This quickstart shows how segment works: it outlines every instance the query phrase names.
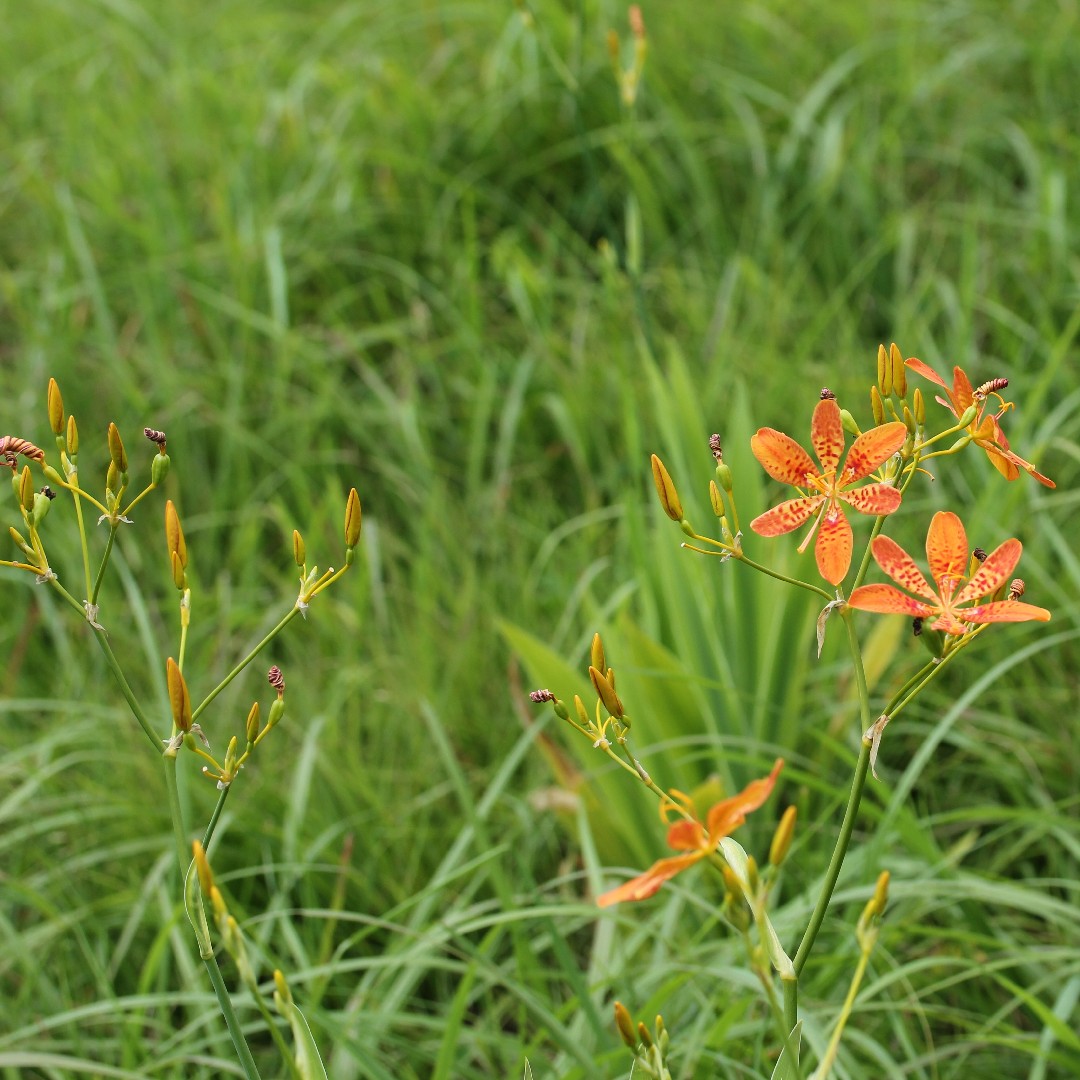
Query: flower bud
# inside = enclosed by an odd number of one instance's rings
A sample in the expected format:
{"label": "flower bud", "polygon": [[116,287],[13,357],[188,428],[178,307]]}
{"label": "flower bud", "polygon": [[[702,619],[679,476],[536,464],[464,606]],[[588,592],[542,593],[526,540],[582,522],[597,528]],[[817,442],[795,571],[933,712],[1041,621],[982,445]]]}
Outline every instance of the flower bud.
{"label": "flower bud", "polygon": [[710,499],[711,504],[714,514],[719,518],[723,517],[725,512],[722,498],[720,490],[715,481],[711,480],[709,485]]}
{"label": "flower bud", "polygon": [[882,398],[888,397],[892,391],[892,372],[890,359],[883,344],[879,344],[877,359],[877,386]]}
{"label": "flower bud", "polygon": [[891,377],[894,393],[900,398],[905,398],[907,389],[906,376],[906,367],[901,353],[896,343],[891,343],[890,348],[890,355]]}
{"label": "flower bud", "polygon": [[851,413],[845,409],[840,410],[841,421],[843,429],[854,437],[859,437],[862,433],[857,423]]}
{"label": "flower bud", "polygon": [[18,486],[16,489],[16,493],[22,508],[28,512],[32,512],[34,505],[34,490],[32,477],[29,466],[24,466],[22,471],[18,478]]}
{"label": "flower bud", "polygon": [[632,1018],[624,1005],[617,1000],[614,1004],[614,1014],[616,1027],[621,1038],[625,1045],[631,1049],[636,1047],[638,1042]]}
{"label": "flower bud", "polygon": [[769,861],[772,866],[779,867],[784,860],[791,846],[797,814],[797,806],[791,805],[785,811],[777,827],[771,842],[769,854]]}
{"label": "flower bud", "polygon": [[664,512],[672,521],[681,522],[684,517],[682,505],[676,489],[666,468],[661,460],[654,453],[651,457],[651,464],[654,481]]}
{"label": "flower bud", "polygon": [[246,739],[249,744],[254,742],[260,730],[260,707],[257,701],[252,705],[246,721],[245,730]]}
{"label": "flower bud", "polygon": [[178,558],[182,568],[186,568],[188,561],[186,543],[175,506],[172,500],[167,500],[165,508],[165,524],[168,550],[171,554],[175,554]]}
{"label": "flower bud", "polygon": [[905,403],[903,409],[903,418],[905,425],[910,433],[914,434],[917,430],[917,426],[913,412]]}
{"label": "flower bud", "polygon": [[106,486],[107,490],[115,494],[119,491],[122,485],[121,475],[114,460],[110,460],[107,471]]}
{"label": "flower bud", "polygon": [[33,500],[33,520],[35,526],[39,526],[48,512],[51,504],[51,499],[43,492],[35,492]]}
{"label": "flower bud", "polygon": [[194,840],[192,844],[194,861],[201,890],[204,896],[210,897],[211,891],[215,886],[213,875],[202,843],[198,840]]}
{"label": "flower bud", "polygon": [[9,533],[13,540],[26,556],[31,559],[35,566],[37,564],[37,557],[36,553],[15,527],[9,527]]}
{"label": "flower bud", "polygon": [[588,729],[592,722],[591,718],[580,696],[575,695],[574,700],[575,710],[582,727]]}
{"label": "flower bud", "polygon": [[889,871],[882,871],[877,881],[872,899],[874,906],[874,913],[878,916],[883,915],[887,904],[890,875]]}
{"label": "flower bud", "polygon": [[925,426],[925,403],[923,394],[920,388],[916,388],[913,395],[913,412],[917,426],[921,428]]}
{"label": "flower bud", "polygon": [[756,860],[751,854],[747,859],[746,865],[747,883],[753,895],[757,895],[760,887],[760,875]]}
{"label": "flower bud", "polygon": [[65,481],[53,466],[44,463],[43,468],[43,472],[46,478],[54,484],[61,487],[65,485]]}
{"label": "flower bud", "polygon": [[74,459],[78,452],[79,443],[77,427],[75,419],[73,415],[69,415],[67,420],[66,441],[66,448],[69,458]]}
{"label": "flower bud", "polygon": [[119,432],[115,423],[110,422],[108,430],[108,442],[111,459],[119,473],[127,473],[128,467],[126,452]]}
{"label": "flower bud", "polygon": [[351,488],[347,500],[345,520],[345,543],[347,548],[353,548],[358,542],[361,530],[361,506],[358,494],[355,488]]}
{"label": "flower bud", "polygon": [[295,529],[292,534],[294,561],[298,567],[303,568],[306,563],[306,548],[301,534]]}
{"label": "flower bud", "polygon": [[168,657],[166,666],[167,670],[167,685],[173,721],[176,728],[186,733],[191,730],[192,720],[190,700],[185,680],[178,666],[172,657]]}
{"label": "flower bud", "polygon": [[609,714],[620,720],[624,715],[623,706],[607,677],[594,667],[590,666],[589,671],[590,678],[599,698],[609,713]]}
{"label": "flower bud", "polygon": [[644,1046],[646,1050],[650,1049],[654,1045],[652,1037],[644,1023],[639,1021],[637,1025],[637,1030],[638,1042]]}
{"label": "flower bud", "polygon": [[592,640],[590,653],[591,665],[598,670],[604,670],[606,665],[604,648],[599,633],[595,633]]}
{"label": "flower bud", "polygon": [[151,468],[151,481],[153,486],[157,487],[163,482],[168,474],[171,464],[171,460],[169,456],[160,452],[153,458]]}
{"label": "flower bud", "polygon": [[181,592],[185,590],[187,586],[185,570],[179,556],[176,552],[170,552],[170,558],[172,578],[175,586]]}
{"label": "flower bud", "polygon": [[885,414],[883,400],[878,387],[876,385],[871,387],[871,404],[872,412],[876,425],[880,426],[885,423]]}
{"label": "flower bud", "polygon": [[973,402],[965,411],[958,420],[958,427],[969,427],[975,420],[979,410],[979,405]]}
{"label": "flower bud", "polygon": [[275,1003],[281,1011],[293,1004],[292,996],[284,975],[279,969],[275,969],[273,973],[273,977],[275,985],[275,997],[279,999]]}
{"label": "flower bud", "polygon": [[48,416],[51,429],[56,436],[61,436],[64,431],[64,408],[61,394],[55,378],[50,378],[48,386],[47,398]]}

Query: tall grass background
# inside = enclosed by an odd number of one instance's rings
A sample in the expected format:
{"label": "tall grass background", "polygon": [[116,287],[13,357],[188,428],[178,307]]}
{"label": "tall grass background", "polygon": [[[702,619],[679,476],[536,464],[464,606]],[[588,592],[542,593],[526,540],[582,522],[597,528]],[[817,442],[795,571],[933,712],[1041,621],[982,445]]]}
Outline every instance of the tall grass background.
{"label": "tall grass background", "polygon": [[[803,438],[821,384],[865,420],[877,342],[894,340],[935,367],[1010,378],[1009,439],[1059,484],[1006,483],[975,453],[934,471],[896,535],[917,546],[931,509],[956,508],[984,548],[1020,535],[1030,598],[1055,612],[1049,627],[1000,627],[887,736],[844,877],[805,979],[806,1041],[821,1049],[854,961],[853,921],[880,867],[893,872],[891,909],[835,1073],[840,1076],[1061,1078],[1079,1073],[1077,510],[1080,295],[1077,99],[1080,15],[1072,2],[849,3],[643,4],[650,51],[635,107],[620,104],[605,37],[614,28],[630,60],[625,7],[607,1],[238,3],[45,0],[8,9],[0,45],[0,430],[42,442],[50,375],[80,421],[84,478],[114,419],[133,448],[144,423],[166,429],[196,588],[188,676],[204,691],[293,603],[292,528],[322,565],[336,557],[345,491],[355,483],[366,509],[360,569],[272,649],[288,680],[289,716],[238,783],[215,843],[214,864],[263,974],[285,969],[336,1078],[504,1076],[621,1077],[630,1071],[609,1019],[612,999],[668,1021],[679,1077],[767,1075],[773,1048],[740,948],[716,923],[717,886],[705,876],[671,884],[654,902],[598,915],[590,895],[662,853],[654,805],[522,701],[530,686],[580,687],[587,639],[602,630],[644,762],[668,785],[741,785],[781,752],[788,760],[782,792],[739,837],[760,852],[784,803],[800,805],[800,828],[775,920],[789,943],[804,924],[837,825],[858,742],[856,707],[839,649],[813,658],[814,607],[730,566],[688,554],[650,495],[648,453],[665,459],[696,522],[708,522],[709,433],[721,433],[747,521],[773,497],[745,442],[764,423]],[[44,591],[0,575],[0,1076],[218,1077],[238,1073],[177,901],[162,780],[87,636]],[[158,505],[147,504],[120,543],[101,615],[138,691],[167,718],[161,653],[175,651],[174,608]],[[903,627],[866,623],[872,667],[885,688],[914,658]],[[219,697],[205,727],[217,744],[239,729],[263,682],[254,672]],[[183,792],[191,821],[206,820],[216,793],[190,769]],[[61,574],[78,570],[57,505],[46,528]],[[241,998],[241,1014],[269,1071],[274,1047]],[[791,543],[755,541],[755,550],[796,569]]]}

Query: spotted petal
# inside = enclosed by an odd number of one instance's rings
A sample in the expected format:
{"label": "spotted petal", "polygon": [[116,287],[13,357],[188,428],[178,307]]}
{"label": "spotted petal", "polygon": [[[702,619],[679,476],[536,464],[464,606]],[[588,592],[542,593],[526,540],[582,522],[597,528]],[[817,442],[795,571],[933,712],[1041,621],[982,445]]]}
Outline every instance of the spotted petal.
{"label": "spotted petal", "polygon": [[818,570],[824,579],[834,585],[839,585],[847,574],[851,561],[853,545],[852,529],[841,508],[827,510],[820,523],[815,549]]}
{"label": "spotted petal", "polygon": [[860,488],[840,492],[837,497],[862,513],[878,516],[890,514],[899,508],[902,499],[901,492],[890,484],[880,483],[867,485]]}
{"label": "spotted petal", "polygon": [[819,471],[806,451],[793,439],[784,433],[771,428],[761,428],[751,439],[751,448],[756,458],[769,475],[780,482],[799,487],[806,487],[808,477],[818,476]]}
{"label": "spotted petal", "polygon": [[760,536],[778,536],[794,530],[806,522],[824,501],[824,496],[819,495],[788,500],[758,516],[750,524],[751,529]]}
{"label": "spotted petal", "polygon": [[940,511],[933,516],[927,535],[926,550],[930,572],[942,598],[947,601],[952,595],[961,579],[966,575],[970,551],[964,527],[958,516],[950,511]]}
{"label": "spotted petal", "polygon": [[839,407],[834,399],[827,398],[820,401],[815,409],[812,421],[811,440],[815,452],[821,464],[822,472],[827,473],[837,468],[844,445],[844,435]]}
{"label": "spotted petal", "polygon": [[624,901],[634,901],[646,899],[654,895],[664,883],[705,856],[706,852],[698,851],[689,854],[661,859],[642,874],[603,894],[597,898],[598,907],[604,908]]}
{"label": "spotted petal", "polygon": [[865,432],[856,439],[849,452],[845,464],[845,481],[849,483],[862,479],[880,466],[901,448],[907,436],[907,428],[903,422],[892,422]]}
{"label": "spotted petal", "polygon": [[930,586],[914,561],[895,541],[885,536],[879,536],[873,541],[872,553],[880,568],[899,585],[937,605],[938,601],[937,594]]}
{"label": "spotted petal", "polygon": [[714,847],[719,840],[744,823],[746,814],[760,808],[768,798],[774,788],[777,777],[784,764],[783,759],[777,758],[768,777],[751,781],[739,794],[715,804],[708,812],[707,823],[710,848]]}
{"label": "spotted petal", "polygon": [[1022,543],[1014,538],[1006,541],[988,555],[980,567],[956,597],[956,604],[962,604],[993,593],[1008,580],[1022,555]]}
{"label": "spotted petal", "polygon": [[847,601],[848,605],[857,609],[878,613],[891,614],[903,614],[911,616],[927,617],[936,613],[937,609],[913,598],[890,585],[884,584],[872,584],[858,587],[851,594]]}
{"label": "spotted petal", "polygon": [[986,604],[958,612],[958,616],[968,623],[1015,622],[1032,620],[1049,621],[1051,613],[1046,609],[1033,605],[1011,600],[1005,600]]}

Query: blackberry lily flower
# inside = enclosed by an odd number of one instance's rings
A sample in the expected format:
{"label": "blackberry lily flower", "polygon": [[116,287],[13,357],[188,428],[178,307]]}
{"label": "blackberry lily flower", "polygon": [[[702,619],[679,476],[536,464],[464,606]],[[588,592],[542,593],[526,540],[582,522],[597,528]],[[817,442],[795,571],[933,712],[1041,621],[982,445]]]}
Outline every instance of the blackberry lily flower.
{"label": "blackberry lily flower", "polygon": [[839,586],[849,570],[853,547],[852,530],[843,510],[843,503],[862,513],[878,516],[894,512],[901,503],[901,492],[888,483],[874,483],[851,489],[851,485],[871,474],[902,447],[908,434],[904,422],[886,423],[861,434],[852,445],[842,469],[838,467],[845,443],[840,410],[834,399],[824,399],[816,406],[812,421],[811,442],[820,464],[820,469],[805,450],[789,436],[772,428],[761,428],[751,439],[752,452],[771,477],[811,493],[782,503],[754,519],[750,528],[761,536],[777,536],[794,530],[816,515],[815,523],[797,550],[804,552],[816,530],[815,552],[818,570],[826,581]]}
{"label": "blackberry lily flower", "polygon": [[648,871],[597,897],[598,906],[607,907],[620,902],[646,899],[654,895],[666,881],[715,852],[719,841],[744,823],[746,815],[762,806],[771,793],[783,764],[783,759],[777,759],[771,772],[767,777],[752,781],[739,794],[714,804],[708,812],[705,824],[695,818],[677,821],[669,827],[667,841],[669,848],[687,853],[658,860]]}
{"label": "blackberry lily flower", "polygon": [[847,601],[851,607],[872,612],[902,614],[925,619],[935,617],[933,628],[954,635],[963,635],[972,625],[995,622],[1046,621],[1052,616],[1048,610],[1012,598],[996,601],[977,603],[981,598],[994,594],[1010,577],[1022,553],[1022,543],[1016,539],[1009,539],[988,555],[965,584],[970,555],[965,529],[957,515],[942,510],[934,515],[929,528],[926,545],[928,564],[937,592],[930,586],[910,555],[888,537],[880,536],[873,541],[872,553],[880,568],[899,585],[915,595],[911,596],[888,584],[865,585],[855,589]]}
{"label": "blackberry lily flower", "polygon": [[919,359],[909,358],[905,363],[912,371],[930,380],[945,389],[948,399],[938,396],[934,399],[951,411],[958,421],[973,404],[978,406],[975,418],[967,429],[972,441],[986,452],[992,464],[1008,481],[1016,480],[1022,469],[1048,488],[1055,488],[1056,484],[1037,470],[1034,466],[1011,450],[1007,439],[998,422],[999,418],[1009,406],[1005,403],[996,414],[985,415],[985,400],[998,389],[1003,387],[1007,380],[994,380],[974,389],[968,376],[960,367],[954,367],[952,388],[935,372]]}

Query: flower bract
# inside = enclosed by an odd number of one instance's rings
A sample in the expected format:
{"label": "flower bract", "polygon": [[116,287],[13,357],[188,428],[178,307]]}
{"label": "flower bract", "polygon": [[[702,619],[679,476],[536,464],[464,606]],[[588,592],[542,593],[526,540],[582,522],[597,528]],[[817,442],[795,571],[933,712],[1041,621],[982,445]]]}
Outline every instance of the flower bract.
{"label": "flower bract", "polygon": [[907,592],[886,584],[865,585],[855,589],[847,601],[851,607],[878,613],[892,613],[935,619],[932,628],[954,635],[963,635],[974,625],[994,622],[1047,621],[1052,616],[1046,609],[1012,599],[983,602],[1004,585],[1012,573],[1022,553],[1022,543],[1016,539],[1009,539],[988,555],[968,579],[970,554],[965,528],[957,515],[946,510],[934,515],[927,535],[926,548],[928,564],[936,589],[931,587],[913,559],[896,542],[885,536],[876,537],[872,546],[873,556],[882,570]]}
{"label": "flower bract", "polygon": [[759,808],[770,796],[783,763],[783,759],[777,759],[769,776],[753,781],[737,795],[714,804],[708,812],[704,824],[695,818],[680,820],[669,826],[667,841],[669,848],[685,853],[659,860],[644,873],[601,895],[597,900],[599,907],[607,907],[620,902],[646,899],[654,895],[666,881],[715,852],[719,841],[744,823],[747,814]]}
{"label": "flower bract", "polygon": [[1047,487],[1054,488],[1056,484],[1038,471],[1035,467],[1011,450],[1007,439],[998,422],[999,418],[1008,406],[1004,405],[996,414],[986,413],[985,406],[987,395],[978,393],[965,372],[957,365],[953,371],[953,384],[951,389],[943,378],[920,360],[910,357],[905,363],[911,370],[945,389],[948,399],[938,396],[934,399],[949,409],[958,421],[973,404],[978,406],[974,419],[967,429],[974,443],[983,449],[996,469],[1010,481],[1018,478],[1022,469]]}
{"label": "flower bract", "polygon": [[850,567],[853,543],[852,530],[844,511],[844,504],[864,514],[885,515],[894,512],[901,504],[901,493],[890,483],[874,483],[855,488],[850,486],[870,475],[902,447],[908,432],[903,422],[886,423],[861,434],[852,444],[842,469],[839,464],[845,441],[840,410],[834,399],[824,399],[815,408],[811,430],[811,442],[821,467],[815,464],[809,454],[789,436],[772,428],[761,428],[750,440],[754,455],[772,478],[806,491],[805,495],[782,503],[754,519],[750,527],[761,536],[776,536],[792,531],[816,516],[815,523],[798,549],[803,552],[816,531],[815,553],[819,572],[830,584],[839,585]]}

